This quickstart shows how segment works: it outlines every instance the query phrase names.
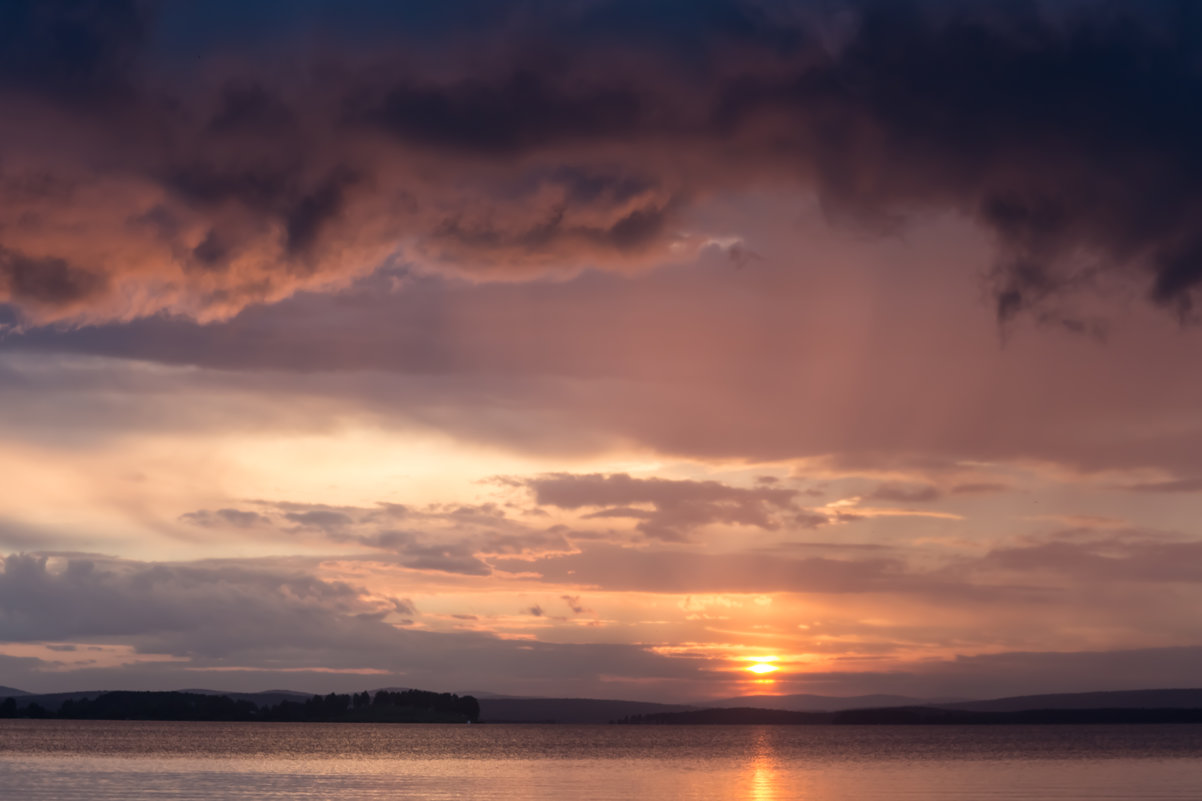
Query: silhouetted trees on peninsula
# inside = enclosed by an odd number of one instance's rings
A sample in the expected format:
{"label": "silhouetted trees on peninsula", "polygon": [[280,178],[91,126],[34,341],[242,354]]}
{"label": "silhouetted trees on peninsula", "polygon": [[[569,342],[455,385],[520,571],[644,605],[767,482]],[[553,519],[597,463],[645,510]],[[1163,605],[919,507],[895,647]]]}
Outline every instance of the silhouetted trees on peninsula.
{"label": "silhouetted trees on peninsula", "polygon": [[66,699],[56,710],[50,710],[35,702],[23,706],[11,696],[0,703],[0,718],[48,718],[71,719],[183,721],[263,721],[300,722],[319,721],[424,723],[429,722],[455,723],[474,722],[479,719],[479,703],[474,697],[417,690],[389,691],[382,690],[374,693],[316,695],[307,699],[260,706],[249,700],[235,700],[223,695],[180,692],[147,692],[119,691],[103,693],[94,698]]}

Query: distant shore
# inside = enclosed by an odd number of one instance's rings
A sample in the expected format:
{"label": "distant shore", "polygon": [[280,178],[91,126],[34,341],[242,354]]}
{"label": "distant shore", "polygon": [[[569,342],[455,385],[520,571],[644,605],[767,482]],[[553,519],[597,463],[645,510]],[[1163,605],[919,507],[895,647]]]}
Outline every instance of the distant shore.
{"label": "distant shore", "polygon": [[1010,725],[1202,723],[1202,709],[1151,708],[1039,709],[999,712],[986,712],[920,707],[861,709],[827,713],[817,712],[798,712],[752,708],[725,708],[632,716],[616,721],[621,724],[642,725]]}
{"label": "distant shore", "polygon": [[21,697],[9,697],[0,702],[0,718],[102,720],[265,722],[340,722],[455,723],[477,722],[479,715],[479,703],[474,697],[414,690],[315,695],[302,700],[282,700],[275,704],[260,705],[248,700],[207,693],[117,691],[100,693],[92,697],[66,698],[55,708]]}
{"label": "distant shore", "polygon": [[[0,719],[121,720],[158,721],[417,723],[518,722],[556,723],[553,708],[547,708],[548,716],[540,720],[515,721],[481,716],[479,702],[473,696],[415,690],[381,691],[370,693],[317,695],[261,704],[234,695],[182,691],[164,692],[113,691],[69,697],[50,707],[31,697],[9,697],[0,702]],[[858,725],[1044,725],[1073,724],[1202,724],[1202,708],[1140,708],[1136,707],[1054,708],[985,711],[934,707],[910,706],[856,709],[830,712],[807,712],[747,707],[692,709],[628,715],[604,722],[625,725],[786,725],[835,726]]]}

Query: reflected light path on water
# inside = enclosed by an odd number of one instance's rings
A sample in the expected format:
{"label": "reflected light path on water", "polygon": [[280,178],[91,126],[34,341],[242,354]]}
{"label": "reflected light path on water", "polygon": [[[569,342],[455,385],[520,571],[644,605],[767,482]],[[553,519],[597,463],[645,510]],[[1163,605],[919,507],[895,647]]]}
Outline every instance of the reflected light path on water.
{"label": "reflected light path on water", "polygon": [[777,763],[778,757],[772,737],[766,729],[755,731],[752,755],[747,780],[747,788],[746,801],[778,801],[783,797],[779,791],[780,773]]}
{"label": "reflected light path on water", "polygon": [[1202,783],[1202,726],[887,727],[754,726],[414,726],[383,724],[227,724],[0,720],[0,799],[28,801],[368,801],[642,801],[1148,801],[1197,801]]}

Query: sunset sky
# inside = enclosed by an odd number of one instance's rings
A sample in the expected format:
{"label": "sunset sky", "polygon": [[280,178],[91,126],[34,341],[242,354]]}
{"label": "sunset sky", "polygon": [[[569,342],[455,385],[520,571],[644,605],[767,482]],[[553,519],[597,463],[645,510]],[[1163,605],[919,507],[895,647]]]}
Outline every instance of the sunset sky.
{"label": "sunset sky", "polygon": [[377,687],[679,701],[757,693],[886,694],[950,697],[1197,685],[1202,666],[1202,114],[1202,7],[1190,2],[855,0],[459,0],[434,3],[375,0],[0,0],[0,684],[32,691],[99,689],[357,690]]}

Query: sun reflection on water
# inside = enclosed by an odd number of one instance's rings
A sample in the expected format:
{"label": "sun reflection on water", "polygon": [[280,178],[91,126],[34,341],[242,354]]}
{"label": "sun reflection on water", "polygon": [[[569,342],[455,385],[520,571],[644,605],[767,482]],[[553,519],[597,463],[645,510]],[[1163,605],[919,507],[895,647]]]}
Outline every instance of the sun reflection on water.
{"label": "sun reflection on water", "polygon": [[764,729],[755,733],[752,758],[748,770],[746,801],[777,801],[783,797],[780,793],[780,774],[778,768],[776,752],[770,735]]}

